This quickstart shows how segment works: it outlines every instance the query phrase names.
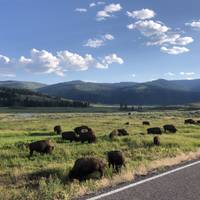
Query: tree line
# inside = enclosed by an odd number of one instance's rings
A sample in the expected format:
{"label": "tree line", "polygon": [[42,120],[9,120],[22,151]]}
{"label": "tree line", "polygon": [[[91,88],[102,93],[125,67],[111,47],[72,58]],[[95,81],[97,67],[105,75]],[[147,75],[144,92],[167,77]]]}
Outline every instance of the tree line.
{"label": "tree line", "polygon": [[25,89],[7,88],[0,88],[0,106],[3,107],[17,106],[32,107],[88,107],[90,106],[89,102],[77,101],[66,100],[66,99],[54,97]]}

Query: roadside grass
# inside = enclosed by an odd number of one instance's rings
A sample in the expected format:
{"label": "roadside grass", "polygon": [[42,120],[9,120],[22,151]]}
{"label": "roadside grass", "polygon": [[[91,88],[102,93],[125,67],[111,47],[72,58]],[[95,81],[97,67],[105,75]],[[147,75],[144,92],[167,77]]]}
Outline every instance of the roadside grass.
{"label": "roadside grass", "polygon": [[[19,199],[23,200],[28,199],[32,200],[37,199],[47,200],[64,199],[71,199],[89,192],[95,191],[101,188],[117,184],[121,182],[133,180],[134,174],[144,174],[149,170],[156,166],[160,167],[173,163],[177,156],[181,156],[181,160],[188,159],[186,155],[189,152],[196,152],[200,147],[200,126],[196,125],[184,125],[184,119],[188,117],[193,117],[191,113],[187,112],[169,112],[135,113],[129,117],[126,113],[54,113],[40,114],[36,113],[28,114],[0,114],[0,199]],[[122,150],[126,158],[126,167],[122,170],[121,174],[117,174],[107,167],[106,168],[104,178],[100,180],[96,179],[91,179],[81,183],[77,181],[69,183],[67,175],[73,165],[75,160],[83,156],[93,156],[101,158],[106,161],[106,152],[111,150]],[[64,131],[73,130],[76,126],[85,125],[90,126],[95,132],[98,138],[97,143],[91,144],[72,143],[64,141],[52,131],[54,126],[60,124]],[[165,124],[174,124],[179,131],[175,134],[164,134],[160,136],[161,140],[161,146],[157,147],[152,145],[153,137],[146,134],[147,126],[142,125],[143,120],[149,120],[152,126],[162,126]],[[31,159],[28,158],[29,153],[27,144],[33,141],[50,138],[55,145],[55,149],[52,155],[42,155],[35,153]],[[108,136],[111,131],[116,128],[125,128],[130,134],[129,136],[116,138],[112,142]],[[198,115],[194,113],[194,118],[198,119]],[[127,121],[131,125],[124,125]],[[98,174],[93,174],[94,177],[98,177]]]}

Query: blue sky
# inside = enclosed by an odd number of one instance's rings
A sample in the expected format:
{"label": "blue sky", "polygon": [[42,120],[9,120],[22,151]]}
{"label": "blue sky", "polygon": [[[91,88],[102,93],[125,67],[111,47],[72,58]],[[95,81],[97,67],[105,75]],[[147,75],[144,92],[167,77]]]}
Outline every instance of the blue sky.
{"label": "blue sky", "polygon": [[196,0],[185,1],[179,0],[170,0],[166,1],[154,0],[98,0],[26,0],[0,0],[0,25],[1,29],[0,34],[0,80],[5,80],[12,79],[17,80],[36,81],[48,83],[53,83],[74,80],[79,80],[99,82],[111,82],[130,81],[139,82],[148,81],[160,78],[171,79],[189,79],[200,78],[200,62],[199,58],[200,46],[200,1]]}

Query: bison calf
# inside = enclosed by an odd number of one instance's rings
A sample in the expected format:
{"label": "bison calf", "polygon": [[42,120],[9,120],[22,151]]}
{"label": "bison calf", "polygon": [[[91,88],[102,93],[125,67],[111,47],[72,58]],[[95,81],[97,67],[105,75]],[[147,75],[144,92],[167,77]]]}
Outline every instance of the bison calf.
{"label": "bison calf", "polygon": [[62,132],[62,129],[60,125],[58,125],[54,127],[54,132],[58,134],[59,136]]}
{"label": "bison calf", "polygon": [[156,135],[153,139],[153,141],[154,145],[159,146],[160,144],[160,138],[157,136]]}
{"label": "bison calf", "polygon": [[105,164],[101,159],[90,157],[86,158],[81,158],[77,160],[76,161],[73,167],[69,173],[69,178],[70,180],[77,179],[80,181],[86,180],[87,176],[95,172],[99,172],[100,174],[100,179],[103,176],[105,167]]}
{"label": "bison calf", "polygon": [[168,132],[172,133],[176,133],[177,130],[174,125],[170,124],[166,124],[168,125],[164,125],[163,128],[165,133]]}
{"label": "bison calf", "polygon": [[154,128],[148,128],[147,131],[148,134],[162,134],[161,128],[157,127],[152,127]]}
{"label": "bison calf", "polygon": [[63,132],[62,135],[62,139],[65,140],[69,140],[70,142],[75,141],[79,141],[79,139],[75,132],[71,131],[67,131],[69,132]]}
{"label": "bison calf", "polygon": [[109,169],[112,164],[112,168],[116,170],[118,173],[121,170],[122,164],[125,168],[125,160],[123,155],[121,151],[111,151],[107,153],[108,161]]}
{"label": "bison calf", "polygon": [[34,151],[41,153],[44,153],[49,154],[53,151],[54,147],[53,145],[52,145],[50,140],[43,140],[39,141],[33,142],[29,144],[30,156],[30,157],[32,156]]}

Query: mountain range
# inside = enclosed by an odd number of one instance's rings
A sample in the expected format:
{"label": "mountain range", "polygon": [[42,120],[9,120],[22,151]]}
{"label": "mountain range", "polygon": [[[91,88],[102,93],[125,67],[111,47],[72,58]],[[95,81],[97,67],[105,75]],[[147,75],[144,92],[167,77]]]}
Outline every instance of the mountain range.
{"label": "mountain range", "polygon": [[98,83],[78,81],[74,81],[59,83],[51,85],[47,85],[40,83],[29,82],[11,81],[0,81],[0,87],[17,87],[18,89],[23,88],[34,90],[41,93],[47,94],[51,96],[60,97],[73,100],[84,101],[89,101],[90,103],[113,104],[117,104],[124,103],[122,104],[147,105],[180,105],[187,104],[195,102],[200,102],[200,79],[190,80],[169,80],[160,79],[148,82],[140,83],[132,82],[110,83]]}

